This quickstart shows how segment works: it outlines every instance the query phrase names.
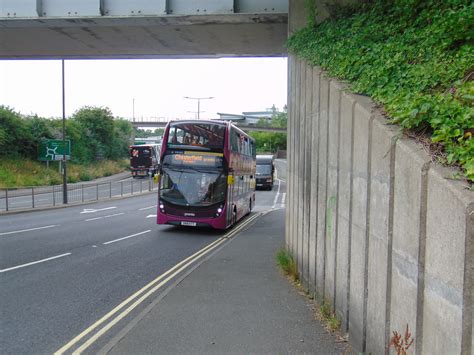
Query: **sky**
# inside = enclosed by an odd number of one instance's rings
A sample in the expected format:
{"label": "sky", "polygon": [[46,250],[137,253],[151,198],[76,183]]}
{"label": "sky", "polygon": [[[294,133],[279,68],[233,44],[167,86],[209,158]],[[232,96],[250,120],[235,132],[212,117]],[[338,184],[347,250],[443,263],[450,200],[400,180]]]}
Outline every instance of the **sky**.
{"label": "sky", "polygon": [[[245,111],[263,111],[275,105],[278,109],[282,110],[287,100],[287,58],[225,58],[219,59],[94,60],[65,60],[66,117],[70,116],[82,106],[93,106],[108,107],[115,116],[131,119],[134,115],[136,120],[159,118],[184,118],[188,119],[197,117],[198,101],[183,97],[215,97],[200,101],[200,118],[218,118],[217,112],[239,114]],[[62,117],[62,99],[61,60],[0,60],[0,105],[5,105],[25,115],[36,114],[41,117]]]}

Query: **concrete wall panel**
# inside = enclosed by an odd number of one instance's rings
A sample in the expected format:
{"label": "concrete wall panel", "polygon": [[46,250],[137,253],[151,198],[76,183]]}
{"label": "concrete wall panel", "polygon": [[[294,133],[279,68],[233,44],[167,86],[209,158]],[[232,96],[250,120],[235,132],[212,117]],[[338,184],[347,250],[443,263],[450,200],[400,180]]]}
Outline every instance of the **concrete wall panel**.
{"label": "concrete wall panel", "polygon": [[380,354],[385,353],[390,321],[387,311],[390,302],[391,268],[391,218],[393,197],[392,192],[392,179],[395,147],[394,142],[395,130],[386,125],[382,117],[376,116],[372,123],[371,169],[369,217],[368,276],[367,323],[367,352]]}
{"label": "concrete wall panel", "polygon": [[425,282],[423,324],[423,351],[427,353],[472,353],[470,348],[472,333],[472,309],[472,279],[469,275],[472,270],[472,242],[474,231],[468,222],[473,213],[474,197],[460,182],[449,181],[445,178],[452,176],[452,171],[435,167],[428,174],[427,229],[425,269]]}
{"label": "concrete wall panel", "polygon": [[407,325],[415,340],[411,348],[414,351],[421,351],[422,328],[424,276],[424,256],[426,233],[426,203],[427,173],[431,159],[419,146],[406,139],[402,139],[397,142],[395,161],[394,206],[394,216],[392,254],[391,323],[390,330],[401,333],[405,331]]}
{"label": "concrete wall panel", "polygon": [[329,112],[328,135],[328,173],[326,207],[326,279],[325,296],[330,303],[333,310],[335,309],[336,287],[336,266],[337,244],[337,219],[338,197],[338,169],[339,143],[340,115],[341,85],[331,80],[329,90]]}
{"label": "concrete wall panel", "polygon": [[349,301],[349,337],[351,344],[356,351],[362,352],[365,348],[365,341],[366,323],[365,318],[366,308],[367,270],[368,256],[367,251],[368,241],[367,230],[369,189],[368,189],[370,178],[370,162],[369,157],[373,106],[369,100],[365,97],[357,96],[354,111],[353,139],[354,137],[352,163],[353,169],[352,174],[353,178],[352,185],[352,232],[351,236],[350,285],[349,290],[350,294]]}
{"label": "concrete wall panel", "polygon": [[335,306],[338,316],[342,322],[342,329],[348,331],[348,316],[349,310],[348,306],[349,296],[350,249],[351,223],[352,174],[353,126],[353,112],[355,101],[351,95],[343,93],[341,97],[341,103],[339,139],[339,146],[338,203],[337,228],[336,280],[336,301]]}
{"label": "concrete wall panel", "polygon": [[317,256],[318,244],[317,235],[318,201],[319,155],[319,127],[320,89],[320,81],[321,71],[317,68],[313,68],[313,89],[312,112],[312,141],[311,170],[311,193],[310,226],[309,230],[310,240],[310,268],[309,272],[310,284],[310,289],[313,294],[316,294]]}
{"label": "concrete wall panel", "polygon": [[319,158],[318,163],[319,167],[318,182],[318,207],[317,232],[317,293],[323,298],[325,294],[326,254],[326,203],[327,189],[328,141],[328,127],[329,117],[328,113],[329,107],[329,79],[323,74],[320,78],[320,87],[319,140]]}
{"label": "concrete wall panel", "polygon": [[287,110],[288,114],[288,121],[287,125],[288,129],[287,136],[287,157],[288,159],[286,176],[287,178],[286,221],[285,225],[286,233],[285,232],[286,249],[293,255],[292,230],[291,214],[292,208],[292,190],[293,176],[292,178],[293,171],[292,167],[293,155],[293,142],[294,132],[293,128],[294,112],[294,105],[295,107],[294,96],[295,90],[291,90],[296,86],[295,77],[295,56],[290,54],[288,58],[288,89],[287,93],[288,97],[288,106]]}
{"label": "concrete wall panel", "polygon": [[305,163],[304,159],[305,139],[305,129],[304,129],[306,109],[306,62],[302,60],[300,63],[299,73],[300,83],[299,108],[298,120],[297,148],[297,167],[296,171],[297,191],[297,226],[296,226],[298,242],[298,268],[300,276],[302,276],[304,247],[303,242],[303,229],[304,207],[304,167]]}
{"label": "concrete wall panel", "polygon": [[311,222],[310,218],[311,202],[311,164],[310,166],[312,151],[312,111],[313,89],[313,70],[307,63],[305,66],[306,85],[305,102],[304,138],[304,146],[303,183],[303,243],[304,247],[303,260],[303,268],[302,272],[303,278],[303,286],[309,290],[310,279],[309,275],[310,271],[310,255],[311,251],[310,244],[310,237],[309,233]]}

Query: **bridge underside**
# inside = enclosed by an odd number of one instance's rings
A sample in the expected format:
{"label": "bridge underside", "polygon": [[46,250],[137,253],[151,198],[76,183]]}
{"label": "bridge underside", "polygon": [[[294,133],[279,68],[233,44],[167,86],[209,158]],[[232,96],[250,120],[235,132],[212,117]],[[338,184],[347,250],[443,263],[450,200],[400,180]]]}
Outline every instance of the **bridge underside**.
{"label": "bridge underside", "polygon": [[284,46],[287,36],[287,28],[288,14],[284,13],[272,14],[240,14],[214,15],[105,17],[7,19],[0,22],[0,59],[45,59],[66,58],[70,59],[103,58],[180,58],[254,56],[287,56]]}

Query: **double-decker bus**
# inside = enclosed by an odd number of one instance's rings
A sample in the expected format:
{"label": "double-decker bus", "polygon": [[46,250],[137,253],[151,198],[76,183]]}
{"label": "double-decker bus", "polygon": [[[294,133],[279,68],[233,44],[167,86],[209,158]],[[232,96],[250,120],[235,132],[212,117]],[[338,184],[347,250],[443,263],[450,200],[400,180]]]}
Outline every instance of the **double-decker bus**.
{"label": "double-decker bus", "polygon": [[256,147],[254,139],[238,128],[230,122],[215,121],[191,120],[189,121],[173,121],[168,124],[163,137],[161,154],[159,195],[157,217],[157,223],[185,226],[211,227],[218,229],[226,229],[251,212],[255,202]]}

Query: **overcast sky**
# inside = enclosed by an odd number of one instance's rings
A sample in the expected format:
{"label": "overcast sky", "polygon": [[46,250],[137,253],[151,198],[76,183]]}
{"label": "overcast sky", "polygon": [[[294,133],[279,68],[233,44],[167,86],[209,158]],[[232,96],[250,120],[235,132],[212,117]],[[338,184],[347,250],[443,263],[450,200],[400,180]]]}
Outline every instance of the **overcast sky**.
{"label": "overcast sky", "polygon": [[[210,100],[201,100],[201,118],[218,118],[217,112],[232,113],[240,113],[244,111],[262,111],[274,105],[281,110],[287,101],[287,58],[227,58],[223,59],[122,60],[69,60],[65,61],[66,101],[66,117],[85,105],[109,107],[115,116],[131,118],[134,110],[136,119],[161,117],[172,118],[196,118],[197,102],[183,97],[216,97]],[[0,105],[6,105],[24,114],[37,114],[43,117],[62,117],[61,60],[38,60],[34,61],[20,60],[2,60],[0,64]]]}

